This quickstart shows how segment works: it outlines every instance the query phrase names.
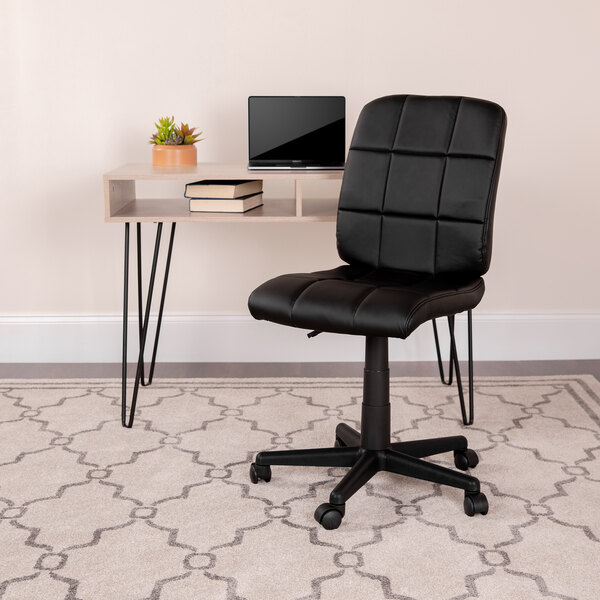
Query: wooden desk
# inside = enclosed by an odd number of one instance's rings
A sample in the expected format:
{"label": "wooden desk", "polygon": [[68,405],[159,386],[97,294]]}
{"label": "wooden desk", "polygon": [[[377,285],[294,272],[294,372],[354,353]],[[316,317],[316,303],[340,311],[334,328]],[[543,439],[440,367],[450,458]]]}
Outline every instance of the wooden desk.
{"label": "wooden desk", "polygon": [[[303,199],[302,182],[342,179],[343,170],[282,170],[272,171],[256,170],[250,171],[245,164],[202,163],[194,167],[154,167],[148,164],[130,164],[104,174],[105,222],[188,222],[271,221],[275,222],[290,221],[335,221],[338,198],[314,199]],[[266,181],[294,181],[295,199],[277,199],[264,196],[264,205],[245,213],[208,213],[190,212],[186,198],[143,199],[136,197],[135,181],[167,181],[189,183],[204,179],[220,179],[224,180],[259,179]]]}
{"label": "wooden desk", "polygon": [[[335,221],[338,198],[314,199],[303,199],[302,182],[342,179],[343,170],[248,170],[246,164],[202,163],[192,167],[154,167],[149,164],[129,164],[104,174],[105,222],[125,223],[123,314],[122,395],[121,419],[123,427],[132,427],[139,386],[147,386],[152,383],[164,306],[175,232],[176,222],[300,222]],[[268,192],[263,195],[264,205],[244,213],[221,213],[189,212],[188,199],[181,197],[152,199],[138,198],[136,194],[136,181],[164,181],[190,183],[204,179],[220,179],[224,180],[261,179],[266,182],[273,181],[294,181],[294,199],[269,198]],[[129,415],[127,415],[126,399],[129,274],[129,235],[130,223],[136,223],[137,283],[139,353]],[[163,222],[172,223],[163,279],[162,291],[152,357],[147,379],[145,375],[144,355],[162,233]],[[154,251],[145,305],[143,310],[142,285],[142,264],[141,225],[146,222],[157,223]]]}

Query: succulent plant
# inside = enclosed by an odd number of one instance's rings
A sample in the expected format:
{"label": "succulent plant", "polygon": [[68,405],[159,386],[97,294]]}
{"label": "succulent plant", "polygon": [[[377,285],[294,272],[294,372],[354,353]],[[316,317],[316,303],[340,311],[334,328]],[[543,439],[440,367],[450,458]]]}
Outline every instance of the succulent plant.
{"label": "succulent plant", "polygon": [[176,134],[184,140],[180,143],[187,144],[192,144],[203,139],[199,137],[203,132],[195,133],[195,128],[190,128],[189,125],[182,122],[179,128],[176,127],[175,130]]}
{"label": "succulent plant", "polygon": [[180,135],[176,134],[178,133],[173,132],[170,136],[165,142],[165,145],[183,145],[184,143],[184,138]]}
{"label": "succulent plant", "polygon": [[195,128],[190,128],[189,125],[182,122],[180,126],[175,125],[174,116],[160,118],[156,124],[157,132],[152,135],[149,141],[151,144],[164,145],[188,145],[204,139],[199,137],[203,132],[195,133]]}

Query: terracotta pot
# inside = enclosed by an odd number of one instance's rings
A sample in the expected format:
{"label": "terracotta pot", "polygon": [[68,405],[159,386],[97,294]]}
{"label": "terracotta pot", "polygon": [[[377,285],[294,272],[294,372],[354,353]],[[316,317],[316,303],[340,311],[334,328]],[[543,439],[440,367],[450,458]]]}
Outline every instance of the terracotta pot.
{"label": "terracotta pot", "polygon": [[154,145],[152,151],[152,164],[155,166],[174,166],[197,165],[197,152],[194,144],[188,144],[186,145]]}

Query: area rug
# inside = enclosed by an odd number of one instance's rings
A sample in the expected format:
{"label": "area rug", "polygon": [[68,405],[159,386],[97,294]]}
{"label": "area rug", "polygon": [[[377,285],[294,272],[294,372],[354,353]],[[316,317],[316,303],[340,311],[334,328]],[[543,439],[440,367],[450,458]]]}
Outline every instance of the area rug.
{"label": "area rug", "polygon": [[[345,469],[274,467],[271,483],[250,484],[247,467],[258,450],[327,446],[333,445],[335,424],[342,420],[357,428],[362,391],[359,379],[161,379],[139,393],[139,414],[131,431],[120,426],[120,383],[116,380],[0,381],[0,597],[4,600],[199,600],[355,600],[437,600],[479,598],[490,600],[552,598],[597,600],[600,594],[600,383],[591,376],[477,378],[475,425],[463,428],[455,390],[431,378],[404,378],[392,380],[392,420],[395,440],[465,434],[481,459],[474,472],[488,498],[490,513],[469,518],[462,510],[463,492],[380,472],[349,501],[341,528],[328,532],[317,525],[312,513],[344,474]],[[439,462],[452,467],[452,455],[440,455]]]}

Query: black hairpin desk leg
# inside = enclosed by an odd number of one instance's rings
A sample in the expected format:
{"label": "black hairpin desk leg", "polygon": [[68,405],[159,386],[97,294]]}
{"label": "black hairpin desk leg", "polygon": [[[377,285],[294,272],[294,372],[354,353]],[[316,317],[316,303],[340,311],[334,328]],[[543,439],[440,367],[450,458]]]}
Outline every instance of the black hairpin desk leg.
{"label": "black hairpin desk leg", "polygon": [[473,368],[472,316],[472,311],[468,310],[467,314],[468,330],[468,371],[469,387],[468,392],[469,412],[467,417],[461,376],[454,333],[455,321],[454,315],[448,316],[448,321],[450,337],[450,347],[449,376],[447,381],[445,380],[444,371],[435,319],[432,320],[440,377],[443,384],[448,385],[452,385],[453,375],[453,369],[456,373],[456,379],[460,402],[462,419],[465,426],[473,424],[474,416]]}
{"label": "black hairpin desk leg", "polygon": [[128,418],[127,417],[127,355],[128,321],[129,269],[129,223],[125,223],[124,278],[123,323],[123,331],[121,417],[123,427],[131,428],[133,424],[138,393],[140,384],[146,386],[152,383],[163,313],[174,239],[176,223],[172,223],[161,296],[157,326],[154,342],[152,358],[147,381],[144,381],[144,353],[150,317],[151,304],[156,274],[162,230],[162,223],[157,223],[157,229],[155,243],[144,316],[142,320],[142,281],[141,272],[142,268],[141,253],[141,224],[137,222],[137,274],[139,351],[135,378]]}
{"label": "black hairpin desk leg", "polygon": [[[432,319],[432,322],[437,356],[438,366],[441,382],[445,385],[451,386],[453,379],[453,362],[451,357],[449,363],[449,374],[447,382],[444,373],[444,368],[442,359],[441,354],[438,334],[436,322],[436,319]],[[454,323],[454,315],[448,317],[449,325],[451,319]]]}

